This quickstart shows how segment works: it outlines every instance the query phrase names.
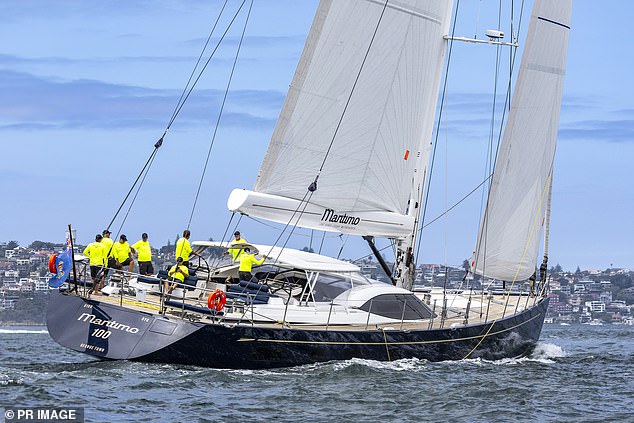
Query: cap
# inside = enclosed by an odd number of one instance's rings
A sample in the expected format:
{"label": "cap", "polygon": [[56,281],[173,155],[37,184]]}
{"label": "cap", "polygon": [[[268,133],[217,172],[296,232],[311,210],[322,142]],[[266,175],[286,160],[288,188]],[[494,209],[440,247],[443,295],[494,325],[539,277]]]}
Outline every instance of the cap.
{"label": "cap", "polygon": [[239,231],[235,231],[234,234],[235,235],[240,235],[240,232]]}
{"label": "cap", "polygon": [[183,258],[182,257],[178,257],[176,261],[179,262],[177,263],[183,262]]}
{"label": "cap", "polygon": [[126,235],[122,234],[120,237],[121,240],[127,241],[127,239]]}
{"label": "cap", "polygon": [[142,233],[142,238],[147,238],[148,236],[148,234],[146,233]]}
{"label": "cap", "polygon": [[111,232],[107,229],[106,229],[102,231],[102,235],[111,234]]}
{"label": "cap", "polygon": [[98,234],[95,236],[95,240],[98,241],[99,241],[103,239],[103,236],[100,234]]}

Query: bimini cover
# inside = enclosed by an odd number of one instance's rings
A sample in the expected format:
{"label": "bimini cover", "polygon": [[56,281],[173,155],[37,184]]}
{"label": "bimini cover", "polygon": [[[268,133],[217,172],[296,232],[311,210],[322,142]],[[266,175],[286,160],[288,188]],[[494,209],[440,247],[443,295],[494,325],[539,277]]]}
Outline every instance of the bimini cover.
{"label": "bimini cover", "polygon": [[[360,268],[358,266],[348,262],[335,259],[330,257],[289,248],[283,248],[272,246],[257,244],[252,244],[259,252],[259,253],[268,257],[266,263],[273,264],[277,264],[285,267],[302,269],[310,271],[331,272],[359,272]],[[227,242],[205,241],[193,241],[192,246],[209,247],[215,247],[232,248],[231,244]]]}

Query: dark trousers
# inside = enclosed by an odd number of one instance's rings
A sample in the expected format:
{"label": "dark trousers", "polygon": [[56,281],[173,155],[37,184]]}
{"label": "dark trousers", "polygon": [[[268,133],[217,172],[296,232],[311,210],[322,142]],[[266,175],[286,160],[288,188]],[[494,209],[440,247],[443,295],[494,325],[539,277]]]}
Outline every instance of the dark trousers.
{"label": "dark trousers", "polygon": [[247,281],[252,281],[257,283],[258,281],[258,279],[253,276],[251,272],[246,272],[240,271],[238,272],[239,278],[240,280]]}

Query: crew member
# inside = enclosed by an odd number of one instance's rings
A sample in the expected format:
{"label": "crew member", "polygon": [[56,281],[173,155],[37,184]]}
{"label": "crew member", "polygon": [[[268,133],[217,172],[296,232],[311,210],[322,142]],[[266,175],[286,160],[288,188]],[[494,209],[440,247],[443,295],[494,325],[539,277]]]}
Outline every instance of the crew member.
{"label": "crew member", "polygon": [[113,247],[114,241],[110,237],[111,233],[107,228],[101,232],[103,237],[101,242],[104,246],[104,266],[105,266],[103,274],[104,274],[104,280],[108,273],[110,268],[116,268],[116,262],[114,258],[113,251]]}
{"label": "crew member", "polygon": [[101,295],[100,291],[103,286],[103,277],[102,277],[104,262],[106,253],[104,244],[101,242],[103,238],[99,233],[95,237],[95,242],[90,243],[82,253],[90,258],[90,271],[93,284],[93,289],[90,291],[96,295]]}
{"label": "crew member", "polygon": [[[185,266],[182,257],[177,257],[177,263],[173,266],[172,266],[168,272],[168,276],[173,280],[177,280],[182,284],[189,273],[187,266]],[[177,283],[171,284],[167,281],[165,281],[164,284],[165,293],[169,294],[173,290]]]}
{"label": "crew member", "polygon": [[535,290],[536,272],[534,272],[529,278],[530,294],[529,292],[530,297],[534,297],[535,295]]}
{"label": "crew member", "polygon": [[[242,254],[243,250],[242,248],[230,248],[224,253],[227,254],[231,254],[233,262],[237,262],[240,255]],[[241,237],[241,235],[239,231],[235,231],[234,234],[234,240],[232,240],[230,244],[232,245],[237,244],[246,244],[247,240]]]}
{"label": "crew member", "polygon": [[122,234],[118,242],[113,245],[113,253],[116,264],[115,268],[121,270],[124,266],[128,266],[128,272],[132,272],[134,266],[134,262],[132,258],[132,253],[133,251],[127,241],[126,235]]}
{"label": "crew member", "polygon": [[187,228],[183,233],[182,237],[178,240],[176,244],[175,253],[176,259],[181,258],[183,259],[183,265],[187,267],[189,264],[189,259],[190,255],[198,256],[200,255],[192,251],[191,245],[189,241],[190,236],[190,232]]}
{"label": "crew member", "polygon": [[139,274],[148,276],[153,274],[154,272],[151,259],[151,247],[148,241],[148,236],[147,232],[142,234],[142,239],[133,244],[131,248],[137,252],[136,256],[138,260],[139,270]]}
{"label": "crew member", "polygon": [[244,248],[243,253],[239,255],[239,260],[240,264],[239,269],[239,279],[245,281],[251,281],[258,282],[258,279],[253,276],[251,272],[253,264],[260,265],[265,261],[266,256],[264,256],[259,260],[256,259],[254,254],[251,254],[249,248]]}

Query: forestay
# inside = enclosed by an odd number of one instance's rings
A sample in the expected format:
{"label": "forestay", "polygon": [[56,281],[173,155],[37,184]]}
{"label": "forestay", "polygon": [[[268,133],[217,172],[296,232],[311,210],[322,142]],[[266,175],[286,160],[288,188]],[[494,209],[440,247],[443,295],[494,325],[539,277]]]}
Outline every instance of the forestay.
{"label": "forestay", "polygon": [[537,261],[553,167],[565,70],[571,11],[571,0],[547,1],[535,0],[514,96],[495,167],[487,206],[480,228],[471,269],[479,274],[503,280],[524,280],[533,274]]}
{"label": "forestay", "polygon": [[[451,1],[394,0],[385,5],[384,0],[351,0],[343,1],[321,0],[291,85],[252,193],[240,190],[231,194],[229,208],[251,215],[286,223],[307,192],[307,188],[319,173],[318,188],[310,198],[311,213],[302,214],[298,226],[349,233],[402,236],[412,231],[414,219],[408,211],[409,202],[417,201],[425,173],[446,44],[442,37],[447,34],[451,10]],[[365,213],[380,213],[372,228],[366,225]],[[289,206],[278,207],[280,202]]]}

